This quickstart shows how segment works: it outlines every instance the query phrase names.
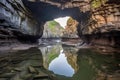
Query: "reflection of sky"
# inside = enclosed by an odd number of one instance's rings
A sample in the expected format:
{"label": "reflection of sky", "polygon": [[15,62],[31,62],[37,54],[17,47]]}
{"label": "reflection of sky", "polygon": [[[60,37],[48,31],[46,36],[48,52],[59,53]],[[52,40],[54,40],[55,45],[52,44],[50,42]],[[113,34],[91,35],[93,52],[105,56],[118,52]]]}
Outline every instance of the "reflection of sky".
{"label": "reflection of sky", "polygon": [[58,57],[53,60],[49,65],[49,70],[54,72],[56,74],[62,75],[70,77],[72,77],[74,73],[74,69],[70,66],[72,65],[69,65],[68,61],[67,63],[67,56],[66,58],[64,53],[61,53]]}

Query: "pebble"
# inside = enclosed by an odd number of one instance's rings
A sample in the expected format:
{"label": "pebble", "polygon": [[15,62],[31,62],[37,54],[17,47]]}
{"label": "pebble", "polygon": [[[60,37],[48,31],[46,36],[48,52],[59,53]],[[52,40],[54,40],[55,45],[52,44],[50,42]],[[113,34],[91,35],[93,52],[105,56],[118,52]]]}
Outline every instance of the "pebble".
{"label": "pebble", "polygon": [[24,80],[33,80],[33,74],[27,74],[21,78]]}
{"label": "pebble", "polygon": [[13,70],[20,72],[23,71],[19,68],[14,68]]}
{"label": "pebble", "polygon": [[40,70],[39,74],[34,76],[34,78],[48,78],[49,76],[41,71]]}
{"label": "pebble", "polygon": [[28,68],[30,73],[37,73],[37,72],[34,67],[30,66]]}

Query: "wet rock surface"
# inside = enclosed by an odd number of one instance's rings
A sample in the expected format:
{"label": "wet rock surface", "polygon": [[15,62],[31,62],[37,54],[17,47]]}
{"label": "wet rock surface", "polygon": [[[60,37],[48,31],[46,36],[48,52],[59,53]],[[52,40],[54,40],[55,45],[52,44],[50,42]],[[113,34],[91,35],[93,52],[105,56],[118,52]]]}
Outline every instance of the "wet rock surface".
{"label": "wet rock surface", "polygon": [[0,74],[0,80],[39,80],[39,79],[43,80],[45,79],[49,80],[49,78],[50,78],[48,73],[46,73],[44,68],[43,67],[42,60],[43,62],[42,55],[39,49],[35,48],[31,48],[27,50],[24,50],[13,52],[6,53],[6,55],[0,55],[0,66],[1,64],[0,69],[1,67]]}

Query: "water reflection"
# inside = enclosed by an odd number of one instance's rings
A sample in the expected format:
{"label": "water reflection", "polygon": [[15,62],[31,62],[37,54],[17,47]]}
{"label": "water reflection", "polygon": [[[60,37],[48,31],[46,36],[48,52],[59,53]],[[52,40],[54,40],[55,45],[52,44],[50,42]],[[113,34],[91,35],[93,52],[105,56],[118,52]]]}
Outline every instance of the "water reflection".
{"label": "water reflection", "polygon": [[119,65],[120,61],[116,60],[117,58],[113,55],[103,55],[94,51],[95,50],[87,49],[81,49],[77,52],[78,56],[77,61],[78,66],[80,66],[79,70],[77,72],[73,77],[73,79],[78,80],[119,80],[120,78],[120,72],[119,74],[120,67]]}
{"label": "water reflection", "polygon": [[62,46],[58,44],[54,45],[49,46],[51,47],[46,46],[40,47],[38,48],[41,50],[43,58],[43,65],[47,70],[48,68],[48,67],[52,60],[53,60],[57,57],[59,56],[61,49],[62,51]]}
{"label": "water reflection", "polygon": [[[48,47],[39,47],[31,48],[27,50],[10,52],[3,54],[0,55],[0,80],[119,80],[120,78],[120,54],[118,53],[116,53],[112,55],[106,55],[100,54],[96,52],[92,49],[78,49],[74,47],[67,47],[56,44],[57,45],[52,45]],[[59,72],[60,74],[59,76],[58,74]],[[51,72],[52,70],[54,72]],[[50,69],[51,71],[49,71]],[[55,72],[56,74],[54,74]]]}
{"label": "water reflection", "polygon": [[72,77],[74,73],[74,70],[69,63],[68,64],[67,58],[63,52],[63,50],[61,50],[60,53],[60,55],[56,58],[53,60],[52,61],[49,65],[49,69],[48,67],[49,70],[54,72],[56,74],[62,75],[70,77]]}
{"label": "water reflection", "polygon": [[[78,66],[77,68],[77,58],[76,54],[72,54],[78,52],[74,50],[69,48],[71,50],[63,50],[62,45],[60,44],[56,44],[58,45],[53,45],[50,47],[45,46],[47,47],[42,47],[38,48],[42,51],[43,57],[43,64],[45,68],[49,70],[54,72],[55,74],[62,75],[69,77],[72,77],[77,70]],[[68,51],[73,51],[71,52]]]}
{"label": "water reflection", "polygon": [[[91,49],[78,49],[74,47],[67,47],[59,45],[56,46],[52,47],[49,50],[48,48],[47,56],[44,55],[43,58],[46,57],[47,60],[43,61],[44,64],[47,64],[47,69],[54,72],[56,75],[56,79],[54,80],[119,80],[120,78],[120,73],[119,75],[120,67],[119,65],[120,63],[119,57],[120,58],[119,54],[111,55],[105,55],[98,53],[95,51]],[[60,53],[61,50],[63,49],[63,53]],[[54,50],[56,52],[52,52],[52,53],[50,52]],[[54,58],[51,58],[51,54],[52,56]],[[65,76],[62,76],[63,75]]]}

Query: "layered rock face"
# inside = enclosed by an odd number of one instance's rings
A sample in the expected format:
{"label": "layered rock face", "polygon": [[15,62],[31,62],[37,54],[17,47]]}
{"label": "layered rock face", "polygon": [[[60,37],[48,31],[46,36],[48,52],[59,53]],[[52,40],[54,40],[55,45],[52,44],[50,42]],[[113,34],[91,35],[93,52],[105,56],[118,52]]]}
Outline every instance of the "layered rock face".
{"label": "layered rock face", "polygon": [[[79,34],[81,33],[83,35],[84,39],[85,40],[93,44],[94,45],[104,46],[108,46],[114,48],[112,47],[117,48],[119,48],[120,46],[120,34],[119,36],[120,30],[120,4],[119,6],[120,2],[119,1],[107,0],[100,1],[98,2],[94,0],[93,1],[95,2],[91,4],[93,5],[92,8],[92,13],[91,18],[87,25],[86,24],[86,28],[83,26],[84,27]],[[107,51],[109,51],[112,49],[110,48],[109,47]],[[106,51],[104,48],[103,51]],[[81,25],[82,27],[82,24]]]}
{"label": "layered rock face", "polygon": [[29,10],[25,8],[22,1],[20,0],[0,0],[0,38],[1,40],[12,39],[16,39],[24,41],[24,40],[28,41],[28,40],[30,41],[31,39],[31,41],[40,37],[42,33],[42,30],[40,33],[40,29],[41,30],[39,26],[40,26],[33,16]]}
{"label": "layered rock face", "polygon": [[[91,3],[91,13],[92,11],[91,17],[91,21],[90,19],[87,25],[87,27],[82,30],[83,35],[88,34],[92,34],[101,33],[113,31],[119,31],[120,23],[119,24],[120,20],[120,5],[118,4],[116,4],[114,3],[118,1],[111,2],[111,0],[102,0],[107,2],[102,3],[104,2],[100,2],[100,0],[99,0],[99,4],[97,1],[93,0],[94,2],[95,3]],[[82,24],[80,24],[81,26],[82,29]]]}
{"label": "layered rock face", "polygon": [[[60,45],[54,45],[50,48],[45,46],[46,47],[40,47],[41,53],[42,51],[43,59],[43,64],[46,69],[48,69],[49,65],[53,60],[59,56],[61,49],[62,51],[62,46]],[[47,53],[47,54],[46,55],[46,53]]]}

